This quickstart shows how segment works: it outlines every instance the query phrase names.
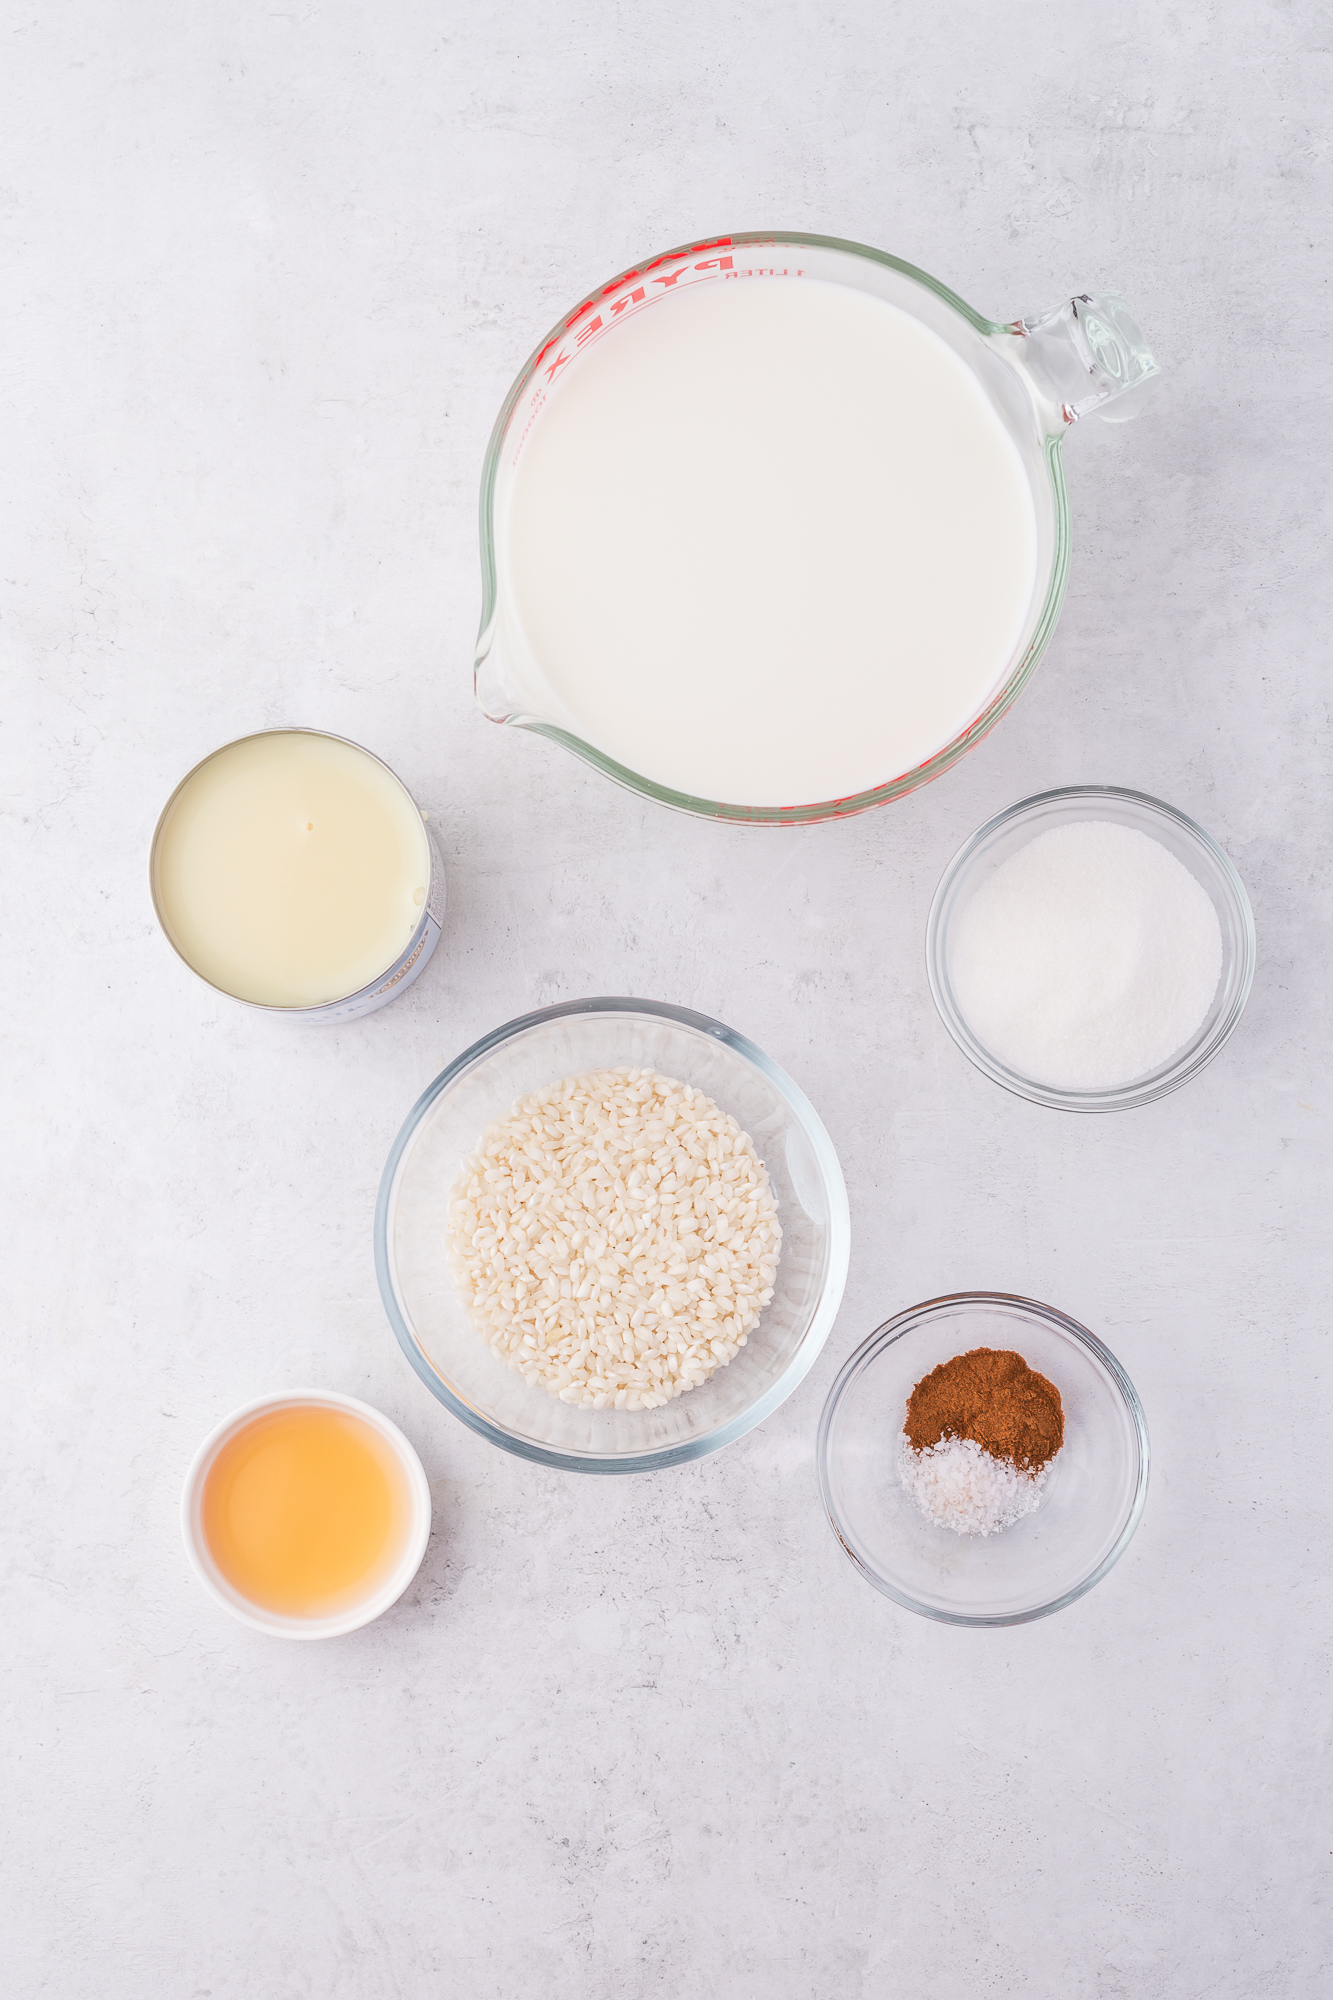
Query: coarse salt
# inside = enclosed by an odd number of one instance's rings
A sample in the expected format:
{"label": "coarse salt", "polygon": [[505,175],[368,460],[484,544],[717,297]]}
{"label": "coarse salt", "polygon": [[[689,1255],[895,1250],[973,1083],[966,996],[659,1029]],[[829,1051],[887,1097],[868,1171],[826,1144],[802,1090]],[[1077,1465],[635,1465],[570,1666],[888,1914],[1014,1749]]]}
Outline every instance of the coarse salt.
{"label": "coarse salt", "polygon": [[960,913],[950,954],[950,978],[959,1009],[978,1040],[1011,1069],[1037,1082],[1064,1089],[1112,1089],[1156,1069],[1197,1032],[1212,1002],[1222,968],[1222,932],[1213,902],[1192,873],[1160,843],[1134,828],[1096,820],[1050,828],[998,867]]}
{"label": "coarse salt", "polygon": [[900,1439],[898,1465],[900,1481],[927,1519],[960,1535],[988,1536],[1012,1526],[1038,1507],[1052,1466],[1059,1454],[1034,1471],[1022,1470],[1010,1461],[993,1456],[973,1439],[948,1436],[933,1446],[916,1452],[904,1431]]}

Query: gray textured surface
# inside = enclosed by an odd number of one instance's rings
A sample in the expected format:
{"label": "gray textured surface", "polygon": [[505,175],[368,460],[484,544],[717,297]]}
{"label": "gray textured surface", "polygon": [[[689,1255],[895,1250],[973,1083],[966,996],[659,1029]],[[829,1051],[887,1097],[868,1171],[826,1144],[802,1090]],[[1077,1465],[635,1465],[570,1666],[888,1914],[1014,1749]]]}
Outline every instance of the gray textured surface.
{"label": "gray textured surface", "polygon": [[[5,33],[5,607],[7,1214],[3,1483],[7,1780],[3,1831],[6,1991],[60,2000],[719,1995],[724,1999],[1313,1996],[1329,1990],[1328,1195],[1328,264],[1327,13],[1317,6],[807,5],[222,7],[13,4]],[[726,832],[648,811],[540,741],[485,725],[470,706],[476,477],[494,409],[534,338],[593,281],[690,233],[768,224],[844,233],[911,257],[1002,316],[1118,281],[1172,370],[1152,413],[1118,432],[1085,423],[1066,450],[1076,537],[1068,607],[1045,664],[1009,720],[957,773],[900,806],[804,834]],[[418,1089],[472,1037],[531,1004],[601,990],[659,995],[721,1015],[766,1046],[810,1090],[843,1155],[856,1233],[847,1302],[821,1366],[776,1418],[728,1454],[649,1481],[586,1483],[493,1452],[433,1406],[392,1347],[374,1288],[368,1225],[380,1162]],[[1156,1463],[1143,1529],[1116,1573],[1077,1607],[1039,1626],[987,1636],[938,1629],[876,1598],[839,1554],[817,1509],[811,1444],[836,1364],[879,1319],[925,1295],[972,1285],[1032,1292],[1091,1324],[1124,1359],[1148,1406]],[[1262,956],[1251,1007],[1226,1056],[1185,1092],[1130,1117],[1077,1121],[1012,1102],[967,1069],[930,1011],[920,945],[930,890],[959,839],[1010,798],[1076,779],[1139,785],[1193,812],[1228,846],[1253,894]],[[304,719],[362,738],[395,763],[435,813],[452,875],[449,932],[427,976],[397,1005],[351,1030],[297,1034],[213,1002],[154,935],[143,871],[155,811],[185,767],[234,733]],[[378,1627],[326,1648],[281,1647],[216,1614],[187,1574],[174,1523],[181,1473],[204,1430],[252,1392],[309,1378],[371,1398],[407,1428],[433,1479],[438,1529],[415,1589]]]}

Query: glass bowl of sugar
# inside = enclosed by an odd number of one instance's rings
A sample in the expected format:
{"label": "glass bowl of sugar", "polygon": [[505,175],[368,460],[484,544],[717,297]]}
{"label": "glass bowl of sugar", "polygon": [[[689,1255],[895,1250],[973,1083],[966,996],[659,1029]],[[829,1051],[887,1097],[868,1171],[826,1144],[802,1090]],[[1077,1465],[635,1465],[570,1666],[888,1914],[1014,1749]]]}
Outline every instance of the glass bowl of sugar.
{"label": "glass bowl of sugar", "polygon": [[[825,1342],[840,1303],[848,1266],[850,1227],[845,1184],[832,1143],[815,1110],[795,1083],[754,1044],[714,1019],[663,1003],[625,998],[597,998],[550,1007],[500,1026],[457,1057],[418,1099],[397,1137],[382,1178],[375,1221],[376,1268],[386,1313],[409,1362],[433,1395],[470,1428],[507,1451],[549,1467],[598,1474],[643,1472],[696,1459],[740,1437],[778,1407],[804,1378]],[[545,1363],[560,1356],[564,1320],[574,1319],[601,1256],[616,1246],[569,1235],[553,1192],[563,1171],[545,1157],[531,1192],[527,1261],[552,1288],[550,1307],[531,1311],[531,1271],[513,1266],[513,1233],[498,1247],[490,1236],[478,1262],[501,1276],[514,1330],[530,1322],[540,1355],[470,1309],[452,1251],[462,1183],[475,1165],[508,1188],[520,1185],[523,1161],[488,1151],[538,1097],[555,1098],[566,1084],[621,1071],[631,1092],[647,1079],[684,1085],[714,1122],[731,1120],[749,1143],[748,1166],[767,1182],[781,1235],[771,1292],[719,1365],[681,1393],[596,1395]],[[644,1231],[628,1237],[625,1258],[642,1282],[653,1259],[651,1213],[670,1206],[662,1176],[640,1204],[633,1187],[648,1148],[624,1158],[618,1193]],[[641,1365],[662,1359],[661,1349],[697,1345],[696,1313],[675,1298],[676,1319]],[[693,1239],[681,1258],[697,1270],[728,1259]],[[567,1230],[564,1256],[531,1234],[549,1227]],[[641,1300],[650,1327],[663,1295],[649,1287]],[[598,1164],[577,1154],[571,1176]],[[629,1382],[639,1365],[622,1352]]]}
{"label": "glass bowl of sugar", "polygon": [[[844,1552],[864,1579],[903,1607],[943,1623],[999,1627],[1031,1621],[1069,1605],[1103,1578],[1124,1552],[1141,1518],[1148,1483],[1149,1439],[1142,1406],[1124,1368],[1093,1334],[1057,1309],[1016,1296],[970,1292],[932,1300],[901,1313],[876,1330],[843,1365],[825,1404],[816,1445],[819,1486],[827,1517]],[[993,1522],[972,1533],[948,1524],[948,1508],[928,1513],[914,1493],[902,1448],[910,1398],[928,1376],[979,1349],[1019,1356],[1057,1391],[1063,1411],[1063,1439],[1032,1497],[996,1528]]]}
{"label": "glass bowl of sugar", "polygon": [[1000,1086],[1039,1105],[1082,1113],[1118,1110],[1152,1102],[1194,1077],[1219,1051],[1240,1020],[1253,980],[1257,944],[1250,902],[1236,868],[1211,836],[1182,812],[1145,794],[1112,786],[1075,786],[1015,803],[982,826],[953,857],[937,888],[926,927],[926,968],[935,1005],[949,1034],[972,1063]]}

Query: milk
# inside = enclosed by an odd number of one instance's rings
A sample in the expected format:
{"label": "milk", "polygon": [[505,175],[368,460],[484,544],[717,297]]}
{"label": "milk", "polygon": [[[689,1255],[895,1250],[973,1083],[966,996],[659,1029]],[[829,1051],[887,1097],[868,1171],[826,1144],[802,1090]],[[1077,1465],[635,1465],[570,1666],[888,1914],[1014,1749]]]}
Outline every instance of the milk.
{"label": "milk", "polygon": [[405,950],[420,922],[430,880],[430,850],[420,813],[398,778],[374,757],[351,743],[315,732],[281,730],[245,738],[218,751],[189,775],[162,816],[153,851],[153,890],[164,928],[181,956],[208,981],[232,996],[264,1006],[312,1008],[360,991],[388,969]]}
{"label": "milk", "polygon": [[530,691],[539,710],[638,775],[697,799],[761,807],[814,803],[866,792],[922,764],[967,728],[1014,667],[1036,586],[1037,528],[1029,481],[1017,449],[970,367],[937,335],[901,309],[847,287],[807,278],[735,278],[673,289],[590,342],[558,371],[518,453],[498,531],[504,618],[517,620],[542,684]]}

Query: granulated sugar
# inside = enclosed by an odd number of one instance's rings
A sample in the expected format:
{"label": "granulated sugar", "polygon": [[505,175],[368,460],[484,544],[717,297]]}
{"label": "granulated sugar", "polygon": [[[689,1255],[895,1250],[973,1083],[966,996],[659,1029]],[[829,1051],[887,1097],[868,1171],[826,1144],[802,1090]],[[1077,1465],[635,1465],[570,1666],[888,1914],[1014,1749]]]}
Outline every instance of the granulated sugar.
{"label": "granulated sugar", "polygon": [[1023,1471],[1010,1462],[992,1455],[972,1439],[951,1436],[920,1452],[913,1449],[905,1433],[900,1438],[898,1467],[901,1483],[929,1520],[958,1534],[987,1536],[1012,1526],[1038,1507],[1054,1458],[1035,1471]]}
{"label": "granulated sugar", "polygon": [[1156,1069],[1197,1032],[1214,997],[1222,967],[1222,933],[1212,901],[1191,872],[1162,845],[1137,829],[1106,821],[1086,821],[1043,832],[998,868],[960,914],[950,957],[950,975],[959,1009],[980,1043],[1019,1074],[1061,1089],[1111,1089]]}

